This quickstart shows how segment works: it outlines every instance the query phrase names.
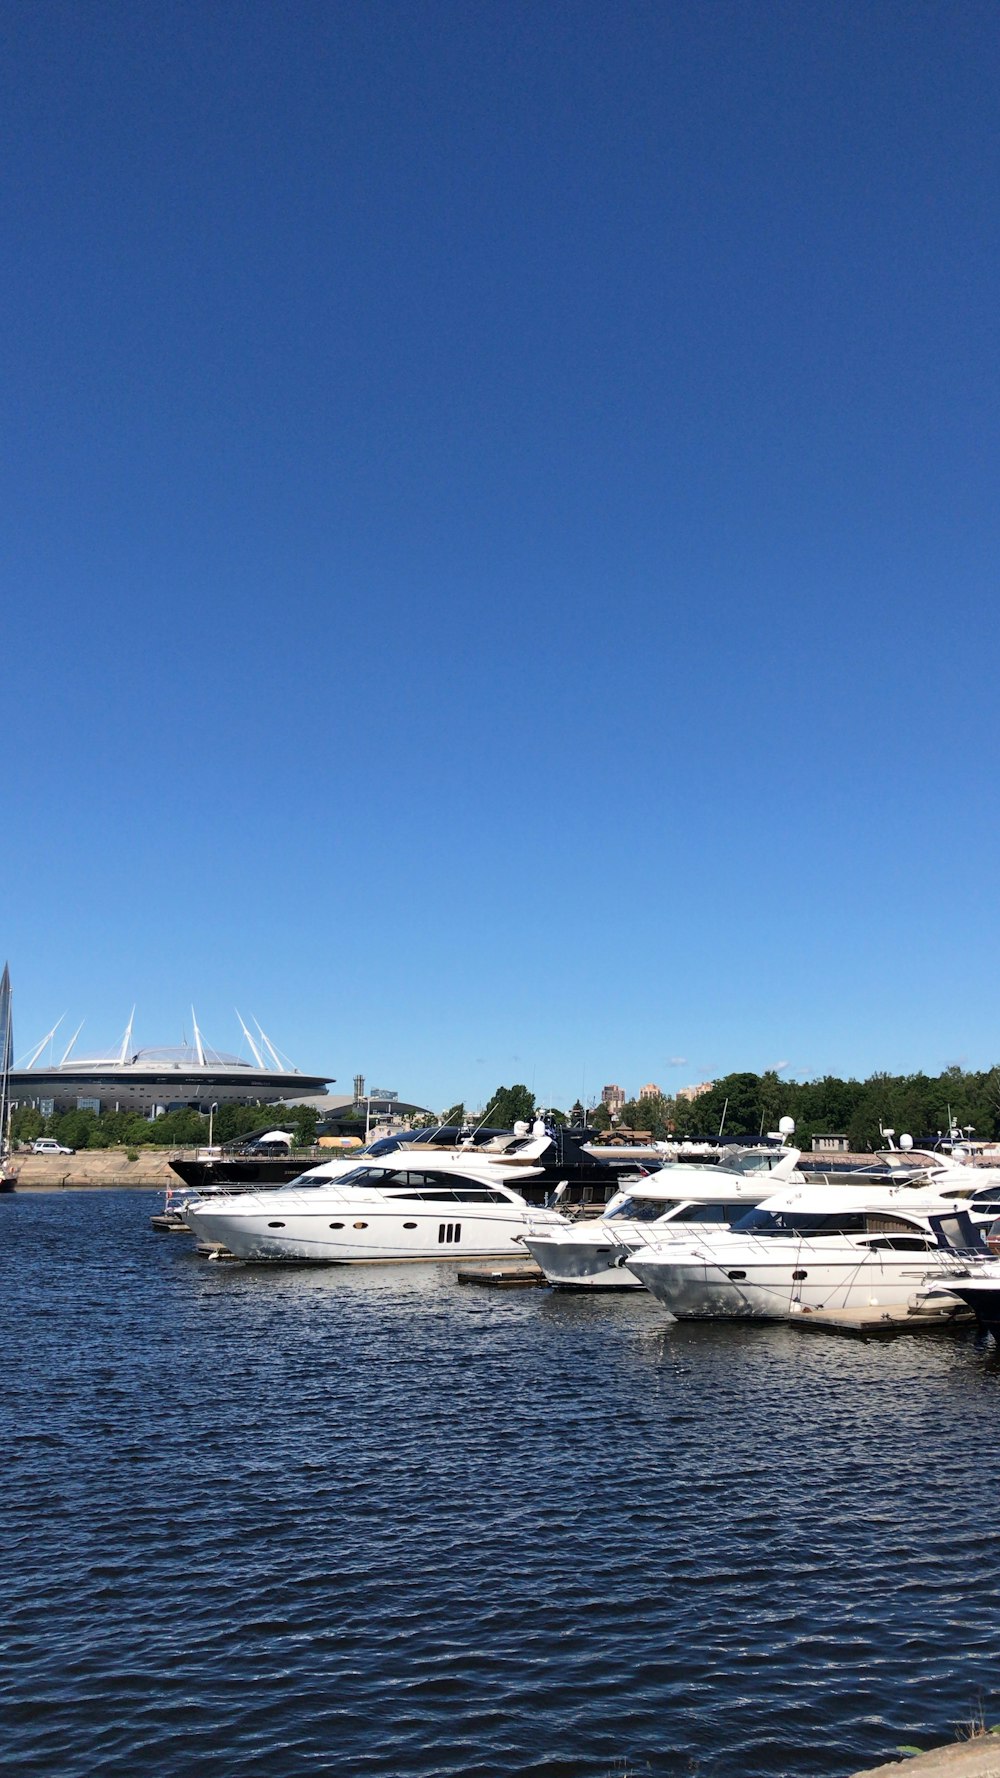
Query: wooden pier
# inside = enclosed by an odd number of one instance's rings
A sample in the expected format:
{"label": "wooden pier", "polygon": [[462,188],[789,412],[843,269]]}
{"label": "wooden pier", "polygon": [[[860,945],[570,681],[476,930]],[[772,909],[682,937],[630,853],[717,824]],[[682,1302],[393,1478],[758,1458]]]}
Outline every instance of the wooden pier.
{"label": "wooden pier", "polygon": [[470,1267],[457,1271],[456,1278],[460,1284],[500,1289],[546,1286],[547,1280],[543,1270],[531,1261],[509,1267]]}
{"label": "wooden pier", "polygon": [[861,1339],[888,1338],[901,1334],[919,1334],[969,1326],[975,1319],[974,1313],[963,1305],[942,1304],[918,1310],[872,1306],[867,1308],[807,1310],[788,1318],[787,1325],[807,1331],[832,1333]]}

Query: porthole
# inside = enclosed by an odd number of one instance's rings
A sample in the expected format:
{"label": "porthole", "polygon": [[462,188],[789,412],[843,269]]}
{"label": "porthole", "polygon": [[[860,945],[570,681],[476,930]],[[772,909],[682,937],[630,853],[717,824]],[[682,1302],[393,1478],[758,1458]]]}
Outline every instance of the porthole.
{"label": "porthole", "polygon": [[278,1228],[282,1228],[286,1226],[284,1222],[280,1221],[272,1221],[268,1223],[268,1227],[273,1229]]}
{"label": "porthole", "polygon": [[356,1221],[353,1225],[354,1229],[361,1230],[366,1229],[368,1225],[366,1221]]}
{"label": "porthole", "polygon": [[727,1273],[729,1280],[737,1281],[745,1279],[747,1275],[745,1270],[732,1270]]}
{"label": "porthole", "polygon": [[792,1277],[794,1281],[801,1281],[807,1279],[807,1271],[803,1269],[793,1270]]}
{"label": "porthole", "polygon": [[334,1222],[329,1225],[332,1230],[341,1230],[345,1226],[343,1222]]}
{"label": "porthole", "polygon": [[403,1224],[404,1229],[409,1230],[415,1230],[419,1225],[413,1221],[408,1221]]}

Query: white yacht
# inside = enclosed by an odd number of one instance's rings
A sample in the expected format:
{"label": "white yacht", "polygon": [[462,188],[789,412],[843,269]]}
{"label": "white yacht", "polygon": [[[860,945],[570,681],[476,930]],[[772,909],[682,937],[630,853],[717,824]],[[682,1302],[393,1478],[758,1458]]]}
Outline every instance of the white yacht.
{"label": "white yacht", "polygon": [[598,1220],[539,1226],[533,1220],[523,1242],[552,1285],[566,1289],[637,1290],[645,1287],[627,1267],[628,1255],[645,1242],[695,1238],[707,1227],[727,1227],[793,1177],[801,1152],[793,1148],[769,1146],[732,1147],[722,1150],[717,1164],[697,1165],[676,1160],[656,1174],[623,1187]]}
{"label": "white yacht", "polygon": [[340,1263],[518,1257],[529,1219],[541,1226],[565,1222],[559,1210],[532,1208],[522,1190],[547,1185],[554,1202],[565,1187],[556,1144],[547,1134],[524,1133],[523,1128],[478,1147],[445,1150],[412,1146],[380,1157],[368,1154],[360,1165],[319,1166],[287,1186],[233,1196],[196,1199],[185,1205],[184,1218],[199,1238],[218,1243],[243,1259]]}
{"label": "white yacht", "polygon": [[920,1184],[891,1186],[806,1185],[764,1201],[734,1228],[687,1243],[653,1243],[630,1255],[627,1264],[655,1298],[680,1319],[783,1319],[813,1310],[916,1307],[933,1272],[947,1290],[947,1274],[961,1265],[959,1257],[942,1249],[930,1220],[969,1206],[969,1192],[940,1197],[932,1186]]}

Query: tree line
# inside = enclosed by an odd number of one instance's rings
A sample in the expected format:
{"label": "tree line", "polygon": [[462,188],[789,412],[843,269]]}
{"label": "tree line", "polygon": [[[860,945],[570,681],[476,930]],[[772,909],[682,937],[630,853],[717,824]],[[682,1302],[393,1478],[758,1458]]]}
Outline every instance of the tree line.
{"label": "tree line", "polygon": [[[620,1126],[648,1131],[655,1140],[730,1137],[733,1141],[750,1142],[777,1128],[781,1116],[795,1119],[797,1146],[809,1149],[814,1136],[828,1134],[846,1135],[852,1150],[862,1153],[883,1146],[882,1128],[911,1133],[915,1139],[945,1136],[954,1125],[983,1142],[1000,1138],[1000,1066],[973,1072],[954,1066],[937,1075],[876,1073],[863,1080],[826,1076],[808,1082],[785,1079],[772,1070],[763,1073],[737,1072],[721,1078],[694,1100],[660,1094],[626,1102],[615,1121]],[[536,1110],[534,1097],[525,1085],[497,1088],[485,1113],[475,1114],[490,1124],[509,1127],[516,1117],[530,1119]],[[565,1110],[543,1107],[557,1122],[608,1130],[613,1122],[604,1104],[586,1111],[579,1101]],[[466,1109],[460,1102],[444,1114],[443,1121],[462,1123]]]}
{"label": "tree line", "polygon": [[[75,1150],[87,1149],[202,1146],[208,1141],[209,1117],[189,1108],[168,1112],[151,1121],[139,1113],[76,1109],[44,1117],[36,1108],[25,1106],[12,1113],[11,1134],[13,1141],[28,1143],[42,1135],[51,1136],[64,1145]],[[313,1108],[275,1105],[255,1106],[222,1103],[212,1118],[212,1139],[221,1143],[275,1127],[294,1132],[296,1146],[309,1146],[316,1141],[317,1113]]]}
{"label": "tree line", "polygon": [[[804,1082],[783,1079],[776,1072],[731,1074],[721,1078],[695,1100],[659,1095],[626,1102],[616,1121],[621,1126],[648,1131],[655,1140],[724,1137],[747,1143],[774,1129],[783,1115],[795,1118],[797,1145],[808,1149],[815,1134],[846,1134],[852,1150],[862,1152],[882,1146],[880,1129],[890,1127],[918,1138],[945,1135],[953,1124],[983,1141],[1000,1138],[1000,1066],[979,1073],[952,1066],[937,1076],[874,1074],[862,1081],[831,1076]],[[45,1134],[72,1148],[201,1146],[208,1140],[209,1118],[189,1108],[170,1112],[150,1121],[140,1114],[73,1110],[43,1118],[35,1108],[21,1107],[13,1114],[11,1132],[14,1141],[28,1142]],[[468,1113],[463,1101],[422,1122],[460,1125],[467,1121],[508,1129],[518,1120],[531,1120],[538,1109],[558,1123],[608,1130],[612,1121],[605,1105],[586,1110],[579,1101],[565,1109],[538,1105],[528,1086],[498,1086],[481,1112]],[[310,1107],[220,1105],[213,1118],[213,1139],[224,1143],[277,1125],[294,1132],[296,1145],[309,1146],[316,1140],[317,1112]],[[364,1134],[364,1117],[359,1116],[356,1133]]]}

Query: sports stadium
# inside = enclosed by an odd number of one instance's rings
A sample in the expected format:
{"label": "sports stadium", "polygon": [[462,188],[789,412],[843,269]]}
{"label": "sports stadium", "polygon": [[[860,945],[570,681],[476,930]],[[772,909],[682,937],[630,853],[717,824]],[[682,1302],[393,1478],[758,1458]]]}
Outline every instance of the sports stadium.
{"label": "sports stadium", "polygon": [[293,1100],[326,1093],[333,1078],[302,1073],[280,1055],[258,1024],[256,1037],[239,1021],[251,1059],[214,1049],[204,1040],[192,1012],[193,1042],[176,1047],[132,1047],[134,1015],[114,1052],[88,1057],[73,1056],[77,1032],[57,1064],[40,1058],[51,1046],[55,1031],[48,1033],[23,1067],[11,1070],[9,1095],[14,1106],[34,1106],[46,1116],[74,1109],[138,1113],[152,1119],[168,1111],[189,1108],[205,1113],[226,1103],[254,1105]]}

